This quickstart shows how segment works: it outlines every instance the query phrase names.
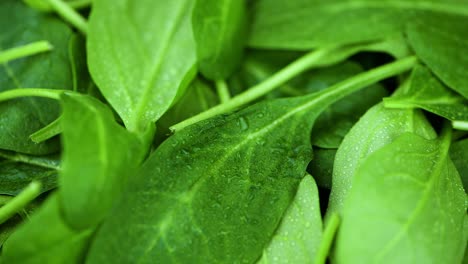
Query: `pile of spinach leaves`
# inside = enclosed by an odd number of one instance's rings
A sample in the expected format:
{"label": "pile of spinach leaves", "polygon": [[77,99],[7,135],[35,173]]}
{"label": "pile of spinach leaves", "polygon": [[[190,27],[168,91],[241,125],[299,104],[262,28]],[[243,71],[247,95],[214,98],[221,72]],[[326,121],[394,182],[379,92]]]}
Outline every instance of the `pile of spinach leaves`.
{"label": "pile of spinach leaves", "polygon": [[468,3],[464,0],[81,0],[1,0],[0,5],[0,225],[1,263],[388,263],[467,263],[465,254],[468,236]]}

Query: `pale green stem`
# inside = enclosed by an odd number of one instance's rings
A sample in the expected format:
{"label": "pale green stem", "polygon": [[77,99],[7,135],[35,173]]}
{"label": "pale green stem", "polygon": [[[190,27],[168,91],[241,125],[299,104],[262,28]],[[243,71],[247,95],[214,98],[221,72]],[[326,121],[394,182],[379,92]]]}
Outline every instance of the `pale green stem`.
{"label": "pale green stem", "polygon": [[338,229],[340,223],[340,219],[337,213],[333,213],[329,219],[325,228],[322,238],[322,240],[319,246],[314,263],[317,264],[325,264],[331,248],[331,246],[334,240],[335,235]]}
{"label": "pale green stem", "polygon": [[460,130],[463,130],[468,131],[468,122],[466,121],[452,121],[452,124],[453,128]]}
{"label": "pale green stem", "polygon": [[3,92],[0,92],[0,102],[1,102],[13,99],[25,97],[40,97],[53,99],[58,100],[60,99],[60,95],[65,92],[71,92],[67,90],[50,89],[34,88],[20,88],[22,89],[17,89],[7,90]]}
{"label": "pale green stem", "polygon": [[221,103],[225,103],[229,101],[231,98],[229,90],[227,85],[225,81],[223,80],[219,80],[215,82],[216,89]]}
{"label": "pale green stem", "polygon": [[226,113],[234,110],[241,106],[251,102],[265,95],[294,77],[325,60],[334,52],[338,49],[335,48],[326,48],[310,52],[279,71],[264,81],[256,85],[244,92],[232,98],[227,102],[216,106],[210,109],[183,121],[169,128],[174,132],[175,132],[180,130],[185,127],[217,115]]}
{"label": "pale green stem", "polygon": [[56,12],[65,20],[75,27],[81,32],[85,35],[86,35],[87,31],[87,21],[74,9],[68,4],[65,2],[61,0],[47,0],[47,2],[51,5],[52,9]]}
{"label": "pale green stem", "polygon": [[40,195],[41,191],[41,182],[33,181],[19,194],[15,197],[10,200],[10,201],[0,208],[0,224],[5,222],[17,213],[21,211],[24,207]]}
{"label": "pale green stem", "polygon": [[21,46],[8,49],[0,52],[0,64],[8,62],[17,59],[29,56],[48,51],[49,51],[54,47],[47,41],[42,40],[44,41],[39,41],[31,43]]}
{"label": "pale green stem", "polygon": [[49,139],[61,133],[62,131],[61,124],[60,126],[60,121],[61,117],[58,117],[58,118],[46,126],[30,135],[30,139],[34,142],[36,143],[40,143]]}

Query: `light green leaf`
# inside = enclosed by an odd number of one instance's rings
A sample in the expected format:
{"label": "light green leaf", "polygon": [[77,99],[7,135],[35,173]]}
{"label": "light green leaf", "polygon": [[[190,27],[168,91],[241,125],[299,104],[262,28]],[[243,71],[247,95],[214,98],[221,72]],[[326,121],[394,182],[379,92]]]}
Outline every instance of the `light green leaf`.
{"label": "light green leaf", "polygon": [[464,140],[457,141],[453,143],[450,149],[450,156],[459,173],[462,180],[465,191],[466,192],[468,192],[468,139],[462,139]]}
{"label": "light green leaf", "polygon": [[230,76],[241,62],[247,30],[246,0],[196,0],[192,17],[192,21],[193,33],[196,41],[198,64],[201,72],[204,76],[213,80],[217,80],[224,79]]}
{"label": "light green leaf", "polygon": [[367,111],[345,137],[336,154],[333,170],[332,186],[329,203],[327,211],[328,216],[334,212],[341,214],[343,206],[352,188],[355,175],[357,170],[370,154],[390,143],[405,132],[412,132],[429,139],[436,136],[431,126],[420,111],[408,109],[385,109],[382,104],[378,104]]}
{"label": "light green leaf", "polygon": [[439,140],[428,140],[411,133],[406,133],[368,157],[357,171],[348,199],[345,203],[342,220],[336,243],[336,263],[461,263],[466,245],[464,233],[464,223],[467,209],[466,198],[458,173],[448,155],[450,136],[445,135]]}
{"label": "light green leaf", "polygon": [[92,77],[104,96],[120,116],[129,130],[139,132],[144,131],[150,123],[155,122],[171,105],[179,90],[184,88],[194,76],[195,72],[196,54],[190,18],[193,0],[177,0],[165,1],[143,0],[138,1],[128,0],[99,0],[93,2],[92,12],[89,21],[89,29],[87,41],[88,63]]}
{"label": "light green leaf", "polygon": [[126,185],[128,176],[136,169],[143,157],[145,149],[137,137],[126,130],[115,122],[111,111],[104,105],[92,97],[71,94],[61,96],[63,112],[61,123],[63,130],[62,138],[64,147],[63,155],[63,167],[59,175],[60,190],[59,194],[65,221],[72,227],[78,230],[86,229],[96,226],[108,214],[111,207],[115,201],[121,194]]}
{"label": "light green leaf", "polygon": [[426,67],[418,65],[418,66],[414,68],[411,76],[409,80],[409,84],[392,97],[383,99],[385,107],[396,108],[412,108],[417,107],[441,116],[452,121],[468,121],[468,100],[448,89],[436,79]]}
{"label": "light green leaf", "polygon": [[[418,56],[434,73],[438,77],[449,87],[463,96],[468,99],[468,63],[468,41],[465,37],[468,33],[468,29],[465,24],[468,23],[468,18],[459,19],[453,23],[449,23],[442,18],[441,20],[436,20],[431,23],[415,23],[407,28],[408,41]],[[465,2],[463,6],[468,7]]]}
{"label": "light green leaf", "polygon": [[468,7],[465,0],[388,0],[384,1],[368,0],[291,0],[287,1],[281,0],[259,0],[254,2],[251,13],[253,18],[250,34],[249,45],[253,47],[266,48],[298,49],[303,50],[331,45],[338,45],[369,41],[390,37],[401,33],[407,23],[417,20],[425,21],[454,20],[456,15],[468,19]]}
{"label": "light green leaf", "polygon": [[26,222],[17,228],[10,236],[3,246],[3,251],[0,260],[1,263],[12,263],[37,264],[41,263],[60,264],[66,263],[75,264],[82,263],[88,239],[92,233],[92,229],[80,232],[75,231],[68,227],[62,218],[57,195],[52,195],[32,217]]}
{"label": "light green leaf", "polygon": [[272,263],[313,263],[322,238],[322,221],[320,211],[319,199],[317,187],[314,180],[310,175],[306,175],[299,185],[296,195],[286,211],[280,224],[268,246],[264,249],[262,257],[257,263],[263,264]]}

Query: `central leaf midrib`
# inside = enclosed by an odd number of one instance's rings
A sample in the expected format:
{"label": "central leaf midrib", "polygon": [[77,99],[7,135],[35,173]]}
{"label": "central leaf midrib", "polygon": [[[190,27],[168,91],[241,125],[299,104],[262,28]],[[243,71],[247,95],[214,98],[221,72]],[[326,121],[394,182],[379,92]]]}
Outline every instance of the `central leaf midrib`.
{"label": "central leaf midrib", "polygon": [[144,89],[140,100],[137,104],[137,111],[136,111],[133,119],[134,121],[133,125],[138,128],[143,124],[140,124],[143,114],[146,105],[149,99],[149,94],[157,80],[157,77],[167,55],[167,50],[169,49],[171,42],[170,40],[172,39],[178,30],[177,29],[181,22],[185,21],[185,17],[184,15],[187,8],[192,6],[189,4],[185,4],[185,1],[181,1],[176,14],[175,18],[172,23],[170,28],[167,32],[162,39],[163,46],[159,51],[156,56],[155,64],[153,65],[149,81]]}

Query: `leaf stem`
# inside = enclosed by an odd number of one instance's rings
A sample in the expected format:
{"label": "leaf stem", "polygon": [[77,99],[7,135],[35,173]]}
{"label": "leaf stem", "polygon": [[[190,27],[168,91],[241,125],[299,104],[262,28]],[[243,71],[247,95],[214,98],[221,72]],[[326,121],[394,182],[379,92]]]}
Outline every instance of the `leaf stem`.
{"label": "leaf stem", "polygon": [[234,97],[226,103],[221,104],[172,126],[170,130],[174,132],[181,130],[185,127],[217,115],[226,113],[234,110],[241,106],[251,102],[265,95],[294,77],[314,66],[320,65],[324,62],[330,60],[330,57],[337,56],[333,53],[341,52],[344,57],[353,53],[356,52],[356,47],[351,47],[347,50],[342,51],[335,47],[333,48],[325,48],[316,50],[309,53],[298,59],[276,73],[264,81],[252,87],[246,91]]}
{"label": "leaf stem", "polygon": [[17,89],[7,90],[3,92],[0,93],[0,102],[1,102],[13,99],[25,97],[40,97],[53,99],[58,100],[60,99],[60,95],[65,92],[71,92],[68,90],[51,89],[35,88],[20,88],[22,89]]}
{"label": "leaf stem", "polygon": [[8,62],[17,59],[33,55],[44,52],[49,51],[54,47],[47,41],[41,40],[43,41],[38,41],[34,42],[21,46],[8,49],[1,52],[0,53],[0,64]]}
{"label": "leaf stem", "polygon": [[29,136],[32,141],[36,143],[40,143],[49,139],[61,133],[62,131],[61,124],[60,126],[60,121],[61,117],[59,117],[46,126],[35,132]]}
{"label": "leaf stem", "polygon": [[52,9],[56,11],[62,18],[71,24],[75,27],[81,32],[85,35],[87,34],[87,26],[88,28],[87,22],[79,13],[68,4],[61,0],[47,0],[47,2],[51,5]]}
{"label": "leaf stem", "polygon": [[229,90],[227,85],[225,81],[223,80],[216,80],[215,83],[216,89],[221,103],[225,103],[229,101],[231,98]]}
{"label": "leaf stem", "polygon": [[466,121],[460,121],[454,120],[456,121],[452,121],[452,124],[453,128],[460,130],[463,130],[468,131],[468,122]]}
{"label": "leaf stem", "polygon": [[0,224],[4,223],[10,218],[23,209],[26,205],[32,201],[38,196],[40,195],[41,189],[41,182],[33,181],[19,194],[2,207],[0,209]]}
{"label": "leaf stem", "polygon": [[321,243],[320,243],[314,263],[317,264],[322,264],[326,263],[326,260],[329,254],[330,250],[332,244],[340,223],[340,219],[337,213],[332,213],[326,226],[323,235]]}

